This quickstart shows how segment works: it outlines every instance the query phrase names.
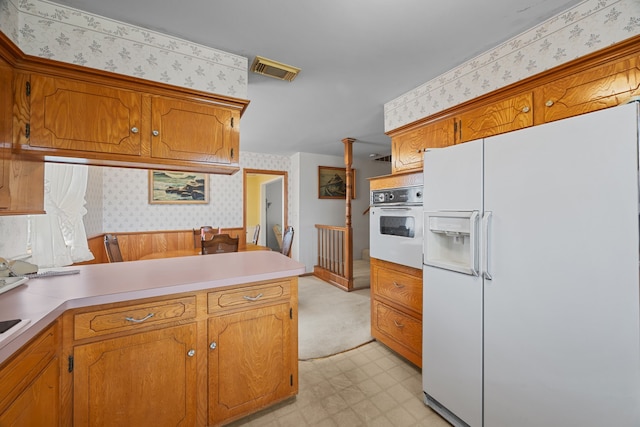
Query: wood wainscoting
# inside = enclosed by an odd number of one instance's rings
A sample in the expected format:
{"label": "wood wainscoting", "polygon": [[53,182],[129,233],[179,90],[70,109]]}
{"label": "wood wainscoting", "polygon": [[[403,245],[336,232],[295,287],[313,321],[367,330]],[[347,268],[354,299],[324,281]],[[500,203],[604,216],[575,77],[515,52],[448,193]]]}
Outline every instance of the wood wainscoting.
{"label": "wood wainscoting", "polygon": [[[124,261],[132,261],[140,259],[141,257],[152,253],[172,251],[191,248],[194,246],[193,229],[186,230],[145,231],[137,232],[115,232],[109,233],[117,236],[120,248]],[[104,235],[108,233],[105,233],[88,238],[88,245],[95,258],[94,260],[75,264],[75,265],[107,263],[108,261],[104,246]],[[234,237],[239,237],[239,241],[241,245],[246,244],[246,235],[243,228],[222,228],[221,233],[228,234]]]}

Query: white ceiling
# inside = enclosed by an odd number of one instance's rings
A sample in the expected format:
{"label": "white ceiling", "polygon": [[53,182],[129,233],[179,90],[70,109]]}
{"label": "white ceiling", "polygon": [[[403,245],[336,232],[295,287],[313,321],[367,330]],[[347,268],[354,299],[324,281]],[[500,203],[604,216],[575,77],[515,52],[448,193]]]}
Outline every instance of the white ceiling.
{"label": "white ceiling", "polygon": [[241,121],[241,151],[287,154],[302,152],[343,156],[342,138],[355,138],[354,157],[365,158],[371,153],[390,154],[390,138],[384,134],[383,117],[384,104],[582,1],[576,0],[329,0],[311,2],[300,0],[185,0],[176,1],[137,0],[54,0],[61,4],[174,36],[248,58],[249,64],[258,55],[300,68],[301,72],[292,83],[249,72],[248,96],[250,103]]}

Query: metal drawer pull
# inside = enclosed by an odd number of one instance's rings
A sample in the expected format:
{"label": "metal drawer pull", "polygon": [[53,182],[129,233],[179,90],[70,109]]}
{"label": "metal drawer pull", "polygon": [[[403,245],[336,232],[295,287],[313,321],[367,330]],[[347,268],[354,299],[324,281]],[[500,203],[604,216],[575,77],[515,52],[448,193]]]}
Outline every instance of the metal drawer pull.
{"label": "metal drawer pull", "polygon": [[530,110],[531,109],[527,106],[526,106],[522,108],[522,112],[524,113],[528,113]]}
{"label": "metal drawer pull", "polygon": [[243,296],[244,299],[248,301],[256,301],[260,299],[263,295],[264,294],[260,293],[257,296],[253,297],[247,296]]}
{"label": "metal drawer pull", "polygon": [[140,130],[136,127],[132,127],[131,130],[132,133],[137,134],[139,131]]}
{"label": "metal drawer pull", "polygon": [[209,346],[211,350],[212,349],[213,350],[217,348],[217,344],[214,340],[214,342],[211,342]]}
{"label": "metal drawer pull", "polygon": [[405,287],[405,285],[401,284],[398,283],[394,281],[393,284],[395,287],[400,289]]}
{"label": "metal drawer pull", "polygon": [[551,100],[547,100],[549,101],[546,101],[545,105],[548,107],[550,107],[555,103]]}
{"label": "metal drawer pull", "polygon": [[135,323],[141,323],[149,319],[154,316],[154,313],[149,313],[148,315],[141,319],[137,319],[130,317],[126,317],[125,320]]}
{"label": "metal drawer pull", "polygon": [[403,324],[399,323],[394,319],[393,321],[394,321],[395,326],[399,328],[403,328],[404,326]]}
{"label": "metal drawer pull", "polygon": [[195,355],[195,351],[194,349],[190,349],[187,354],[189,357],[193,357]]}
{"label": "metal drawer pull", "polygon": [[159,135],[159,131],[157,130],[153,130],[152,133],[153,136],[157,136]]}

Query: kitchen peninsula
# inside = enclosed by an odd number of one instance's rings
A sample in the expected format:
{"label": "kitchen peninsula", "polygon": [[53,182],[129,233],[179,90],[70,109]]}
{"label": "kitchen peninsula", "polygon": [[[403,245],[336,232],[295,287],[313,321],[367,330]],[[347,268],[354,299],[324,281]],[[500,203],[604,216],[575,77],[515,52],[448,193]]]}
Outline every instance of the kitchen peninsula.
{"label": "kitchen peninsula", "polygon": [[62,269],[79,270],[79,274],[32,279],[24,285],[0,295],[1,320],[28,319],[29,323],[0,343],[0,425],[35,422],[39,425],[85,425],[96,422],[101,425],[143,425],[153,418],[155,425],[220,425],[295,395],[298,390],[297,352],[297,276],[306,272],[303,265],[276,252],[251,251],[234,253],[66,267]]}

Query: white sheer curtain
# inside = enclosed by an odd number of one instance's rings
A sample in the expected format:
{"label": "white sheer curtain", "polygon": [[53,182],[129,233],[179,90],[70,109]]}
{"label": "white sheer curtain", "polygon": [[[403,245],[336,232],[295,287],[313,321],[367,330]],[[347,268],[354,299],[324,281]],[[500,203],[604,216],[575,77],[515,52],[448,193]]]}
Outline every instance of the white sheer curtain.
{"label": "white sheer curtain", "polygon": [[48,163],[45,166],[45,191],[44,200],[46,215],[31,216],[29,223],[28,238],[32,255],[31,261],[41,267],[53,267],[70,265],[76,262],[88,261],[95,258],[88,248],[86,234],[82,218],[87,212],[84,206],[87,183],[88,169],[87,165],[75,165]]}

